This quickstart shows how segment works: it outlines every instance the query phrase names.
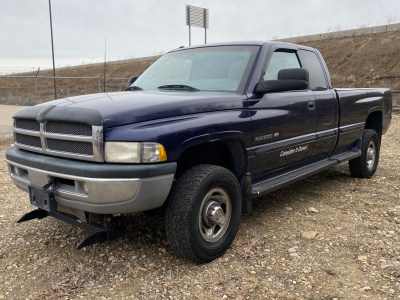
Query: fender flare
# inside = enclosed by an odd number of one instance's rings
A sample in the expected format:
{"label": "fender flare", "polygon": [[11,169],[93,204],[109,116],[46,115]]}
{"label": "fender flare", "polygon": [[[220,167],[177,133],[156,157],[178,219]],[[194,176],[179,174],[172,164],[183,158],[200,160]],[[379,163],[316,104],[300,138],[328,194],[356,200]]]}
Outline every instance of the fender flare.
{"label": "fender flare", "polygon": [[239,131],[221,131],[223,132],[218,132],[201,135],[190,138],[184,141],[178,146],[176,150],[179,156],[186,150],[191,147],[194,146],[205,143],[218,141],[230,139],[236,139],[240,140],[245,146],[245,136],[243,132]]}

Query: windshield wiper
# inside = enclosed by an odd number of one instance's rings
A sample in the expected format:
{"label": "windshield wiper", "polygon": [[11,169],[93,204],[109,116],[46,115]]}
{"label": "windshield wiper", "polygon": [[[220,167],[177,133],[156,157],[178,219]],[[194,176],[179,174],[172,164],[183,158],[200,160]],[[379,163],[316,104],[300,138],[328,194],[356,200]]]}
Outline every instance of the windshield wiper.
{"label": "windshield wiper", "polygon": [[143,89],[137,86],[131,86],[127,88],[126,87],[125,91],[134,90],[143,90]]}
{"label": "windshield wiper", "polygon": [[176,84],[174,85],[163,85],[158,87],[158,89],[179,89],[191,91],[198,91],[200,90],[193,87],[185,85]]}

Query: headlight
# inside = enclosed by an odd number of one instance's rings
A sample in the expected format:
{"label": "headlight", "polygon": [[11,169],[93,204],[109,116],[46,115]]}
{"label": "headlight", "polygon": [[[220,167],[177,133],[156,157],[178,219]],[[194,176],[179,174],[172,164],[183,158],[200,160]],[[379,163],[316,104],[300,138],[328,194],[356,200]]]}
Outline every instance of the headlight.
{"label": "headlight", "polygon": [[134,142],[105,142],[105,162],[126,163],[140,163],[140,157],[141,147],[140,143]]}
{"label": "headlight", "polygon": [[105,142],[105,162],[124,163],[148,163],[166,161],[167,159],[166,151],[162,145],[158,143],[150,142],[141,143],[137,142]]}

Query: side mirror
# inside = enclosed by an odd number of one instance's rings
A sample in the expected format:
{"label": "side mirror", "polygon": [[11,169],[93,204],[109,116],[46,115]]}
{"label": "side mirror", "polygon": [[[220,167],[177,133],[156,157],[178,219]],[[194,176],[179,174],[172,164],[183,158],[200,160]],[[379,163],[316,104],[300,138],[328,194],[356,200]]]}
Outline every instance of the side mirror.
{"label": "side mirror", "polygon": [[126,85],[126,89],[127,89],[137,80],[138,76],[131,76],[128,81]]}
{"label": "side mirror", "polygon": [[308,89],[309,81],[309,73],[306,69],[298,68],[294,68],[292,69],[283,69],[278,72],[278,80],[273,80],[261,81],[257,84],[256,88],[256,92],[262,94],[273,92],[279,92],[295,90],[301,90]]}

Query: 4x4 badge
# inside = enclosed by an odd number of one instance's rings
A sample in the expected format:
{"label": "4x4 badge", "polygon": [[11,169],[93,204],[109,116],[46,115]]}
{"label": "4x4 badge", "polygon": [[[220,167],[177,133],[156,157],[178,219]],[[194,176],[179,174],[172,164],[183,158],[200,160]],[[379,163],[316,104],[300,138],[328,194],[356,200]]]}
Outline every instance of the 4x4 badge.
{"label": "4x4 badge", "polygon": [[273,133],[275,134],[271,134],[260,136],[255,137],[255,141],[259,141],[273,138],[279,137],[279,133]]}

